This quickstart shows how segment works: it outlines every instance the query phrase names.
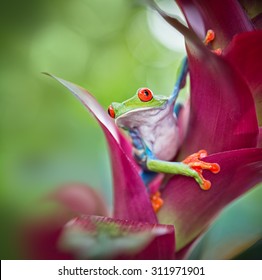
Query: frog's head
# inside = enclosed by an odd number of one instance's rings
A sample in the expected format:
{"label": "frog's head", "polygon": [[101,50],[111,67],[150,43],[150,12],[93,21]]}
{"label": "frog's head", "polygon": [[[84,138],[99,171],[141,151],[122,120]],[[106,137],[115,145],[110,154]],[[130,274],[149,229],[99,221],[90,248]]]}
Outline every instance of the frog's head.
{"label": "frog's head", "polygon": [[149,115],[152,116],[158,114],[158,112],[165,108],[168,100],[168,98],[163,96],[154,96],[152,91],[147,88],[139,88],[135,96],[121,103],[114,102],[109,106],[108,111],[109,115],[117,121],[115,122],[122,123],[128,121],[134,120],[140,118],[140,122]]}

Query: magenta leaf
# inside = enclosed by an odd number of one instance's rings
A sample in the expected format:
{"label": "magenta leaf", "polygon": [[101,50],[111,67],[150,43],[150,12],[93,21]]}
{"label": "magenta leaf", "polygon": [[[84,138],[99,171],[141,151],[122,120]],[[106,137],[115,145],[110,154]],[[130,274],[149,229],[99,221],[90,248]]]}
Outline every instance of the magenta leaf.
{"label": "magenta leaf", "polygon": [[57,246],[58,241],[63,229],[64,224],[69,220],[73,218],[72,212],[65,208],[60,206],[55,208],[55,209],[50,216],[50,210],[49,213],[44,215],[37,215],[37,217],[30,217],[22,221],[21,226],[17,233],[17,239],[19,243],[19,249],[21,252],[23,260],[24,259],[56,260],[68,259],[72,259],[72,255],[69,253],[61,252]]}
{"label": "magenta leaf", "polygon": [[222,48],[226,47],[233,37],[235,35],[239,33],[253,30],[253,26],[245,13],[239,3],[235,0],[219,0],[221,1],[213,0],[177,0],[177,2],[185,16],[188,24],[190,28],[194,30],[201,40],[204,40],[207,30],[211,29],[215,31],[216,37],[213,46],[216,48]]}
{"label": "magenta leaf", "polygon": [[169,225],[164,225],[143,223],[125,220],[113,219],[107,217],[91,216],[84,216],[71,220],[64,228],[64,230],[60,240],[61,248],[66,252],[73,254],[76,258],[85,259],[143,259],[173,259],[175,242],[174,227]]}
{"label": "magenta leaf", "polygon": [[101,196],[93,189],[83,184],[77,183],[63,185],[45,197],[43,206],[49,206],[50,202],[54,202],[55,209],[54,209],[45,216],[39,215],[35,218],[31,218],[27,221],[24,221],[18,237],[24,239],[20,242],[23,244],[21,250],[25,258],[34,259],[65,259],[72,258],[72,255],[67,253],[61,252],[57,246],[58,241],[63,229],[64,224],[74,217],[76,214],[97,215],[107,215],[107,211],[106,206]]}
{"label": "magenta leaf", "polygon": [[54,78],[72,92],[88,109],[95,117],[103,130],[106,138],[111,158],[113,176],[114,196],[114,218],[127,219],[142,222],[156,223],[157,220],[147,193],[146,188],[141,179],[138,173],[135,165],[133,159],[129,158],[119,143],[123,144],[124,139],[121,136],[117,128],[103,108],[99,104],[93,96],[84,89],[78,86],[59,78],[52,76]]}
{"label": "magenta leaf", "polygon": [[204,177],[211,181],[212,185],[210,191],[202,191],[193,179],[179,176],[174,176],[167,184],[161,195],[165,203],[158,213],[159,222],[165,224],[173,224],[176,229],[176,246],[177,250],[181,249],[201,233],[210,223],[222,209],[235,199],[246,192],[262,180],[262,149],[252,148],[226,152],[215,154],[207,157],[204,161],[211,162],[215,162],[219,164],[221,168],[220,173],[216,174],[205,172]]}
{"label": "magenta leaf", "polygon": [[182,148],[182,158],[201,149],[205,149],[209,154],[224,151],[243,148],[256,147],[257,143],[258,127],[254,101],[251,93],[246,83],[238,73],[220,57],[213,54],[206,48],[201,48],[202,56],[197,53],[190,45],[189,49],[193,51],[188,53],[189,61],[191,88],[191,113],[188,134]]}
{"label": "magenta leaf", "polygon": [[262,70],[261,72],[262,58],[261,54],[262,52],[262,30],[244,33],[243,33],[236,36],[225,50],[224,56],[239,72],[246,81],[250,88],[252,93],[255,100],[257,115],[258,115],[259,123],[262,124]]}
{"label": "magenta leaf", "polygon": [[253,245],[258,240],[262,238],[262,218],[261,220],[262,206],[261,202],[262,194],[262,184],[259,184],[251,191],[243,197],[225,209],[208,229],[195,243],[189,251],[186,258],[193,259],[214,259],[218,260],[225,259],[230,259],[234,258]]}

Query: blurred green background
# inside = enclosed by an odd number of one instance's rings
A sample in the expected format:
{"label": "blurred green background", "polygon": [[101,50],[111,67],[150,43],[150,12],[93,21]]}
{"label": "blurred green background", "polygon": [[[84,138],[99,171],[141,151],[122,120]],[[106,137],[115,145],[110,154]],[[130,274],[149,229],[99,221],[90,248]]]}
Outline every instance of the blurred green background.
{"label": "blurred green background", "polygon": [[[1,112],[0,125],[1,136],[0,167],[0,254],[2,259],[19,258],[19,252],[13,238],[20,220],[31,213],[38,211],[35,201],[65,182],[85,182],[104,193],[107,202],[111,204],[111,179],[109,161],[104,138],[100,128],[79,102],[67,90],[40,72],[49,72],[87,88],[105,108],[113,101],[120,101],[132,96],[140,86],[149,86],[154,92],[168,95],[172,91],[177,67],[184,54],[180,52],[177,53],[165,47],[151,34],[148,24],[147,11],[140,1],[118,0],[72,0],[42,1],[26,0],[22,1],[12,0],[3,0],[1,4],[1,19],[0,86],[0,108]],[[261,202],[262,192],[260,187],[253,196]],[[236,204],[241,210],[246,202]],[[239,212],[232,214],[235,221]],[[255,205],[252,198],[249,203]],[[259,202],[258,211],[262,210]]]}

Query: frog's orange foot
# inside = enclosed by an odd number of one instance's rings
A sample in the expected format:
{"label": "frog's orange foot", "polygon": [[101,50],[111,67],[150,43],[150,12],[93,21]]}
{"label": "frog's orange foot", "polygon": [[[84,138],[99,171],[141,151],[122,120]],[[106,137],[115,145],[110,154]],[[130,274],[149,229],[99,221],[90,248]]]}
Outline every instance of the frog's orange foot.
{"label": "frog's orange foot", "polygon": [[207,190],[211,188],[211,182],[205,179],[202,174],[203,170],[208,170],[215,174],[219,172],[220,171],[220,167],[219,164],[215,163],[210,163],[202,161],[201,159],[207,156],[207,152],[205,150],[201,150],[189,156],[182,162],[186,164],[190,167],[190,168],[194,170],[198,173],[198,177],[197,181],[202,189],[205,190]]}
{"label": "frog's orange foot", "polygon": [[[206,36],[204,40],[205,41],[203,41],[206,46],[210,44],[213,40],[214,42],[215,36],[215,32],[211,29],[207,31]],[[214,50],[210,50],[215,54],[218,55],[218,56],[222,54],[222,49],[220,48],[218,48]]]}
{"label": "frog's orange foot", "polygon": [[158,210],[162,207],[163,203],[164,203],[162,197],[161,199],[161,194],[158,190],[157,192],[151,195],[150,197],[152,205],[153,208],[155,213],[159,211]]}

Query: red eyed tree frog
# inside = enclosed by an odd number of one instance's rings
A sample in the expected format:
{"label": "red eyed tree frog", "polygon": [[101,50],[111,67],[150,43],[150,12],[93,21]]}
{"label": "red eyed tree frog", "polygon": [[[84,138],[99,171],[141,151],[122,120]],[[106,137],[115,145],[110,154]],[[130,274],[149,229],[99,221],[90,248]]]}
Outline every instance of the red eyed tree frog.
{"label": "red eyed tree frog", "polygon": [[[186,57],[183,61],[179,76],[175,85],[174,90],[170,97],[160,96],[154,96],[153,92],[147,88],[140,88],[133,97],[121,103],[114,102],[109,106],[108,111],[109,115],[114,118],[117,126],[127,131],[132,140],[134,158],[142,168],[141,176],[146,186],[147,186],[157,173],[162,173],[177,174],[192,177],[199,185],[201,189],[206,190],[210,189],[211,183],[203,177],[202,173],[203,169],[209,170],[214,173],[218,173],[221,167],[216,163],[208,163],[200,160],[208,155],[205,150],[201,150],[189,156],[181,162],[171,162],[177,153],[180,144],[178,122],[177,118],[179,113],[180,104],[176,104],[176,100],[180,89],[184,86],[186,77],[188,72],[188,62]],[[163,202],[160,197],[160,193],[158,192],[151,197],[153,207],[157,212]],[[204,41],[205,46],[214,40],[215,35],[213,31],[209,30]],[[219,50],[213,51],[219,55],[221,51]]]}
{"label": "red eyed tree frog", "polygon": [[113,103],[109,106],[108,111],[109,115],[114,118],[117,126],[127,131],[132,140],[133,149],[133,153],[136,160],[142,168],[142,178],[147,185],[154,177],[155,173],[164,173],[177,174],[187,176],[194,178],[199,185],[204,190],[208,190],[212,184],[203,178],[202,173],[202,169],[207,169],[215,173],[219,172],[219,165],[215,163],[207,163],[200,160],[208,154],[202,150],[188,157],[182,162],[173,162],[171,161],[175,156],[178,150],[180,140],[179,138],[177,116],[175,103],[179,92],[184,82],[188,69],[186,58],[182,65],[182,69],[173,93],[169,98],[164,96],[154,96],[153,92],[147,88],[140,88],[133,97],[121,103]]}

